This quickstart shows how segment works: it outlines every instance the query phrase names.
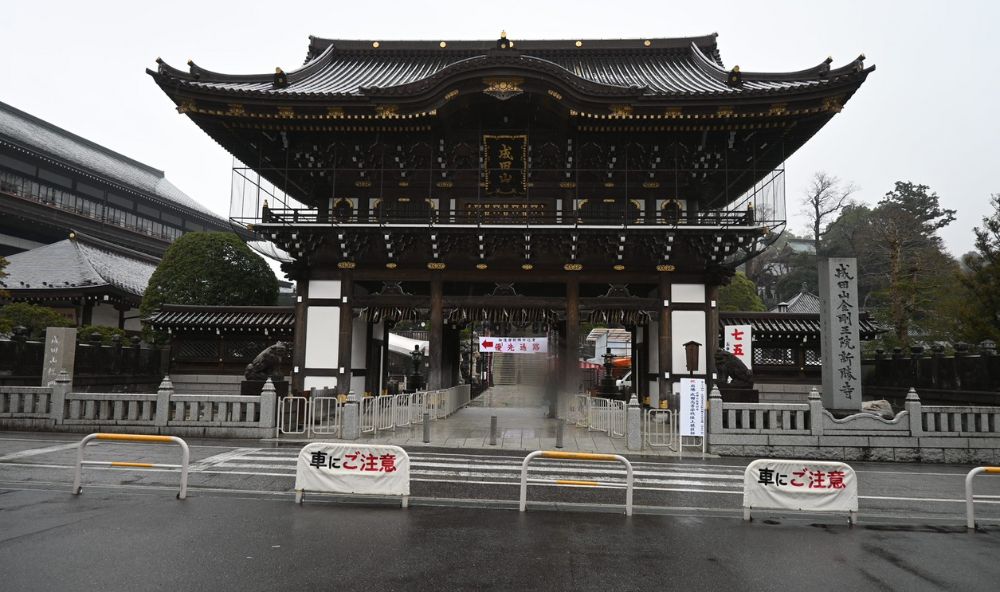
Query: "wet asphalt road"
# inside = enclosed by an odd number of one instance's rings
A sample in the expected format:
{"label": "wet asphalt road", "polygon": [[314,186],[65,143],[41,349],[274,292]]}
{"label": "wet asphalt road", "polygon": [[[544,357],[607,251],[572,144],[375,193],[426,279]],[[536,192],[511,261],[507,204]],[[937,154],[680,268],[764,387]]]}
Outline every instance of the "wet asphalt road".
{"label": "wet asphalt road", "polygon": [[[977,513],[984,530],[965,533],[963,480],[969,466],[852,463],[860,478],[861,525],[851,528],[837,516],[756,515],[752,524],[740,521],[742,459],[632,459],[642,480],[635,494],[637,516],[621,516],[622,490],[531,486],[529,513],[516,513],[518,455],[501,451],[409,450],[414,467],[412,508],[404,510],[374,501],[361,503],[310,495],[302,507],[292,503],[295,446],[281,446],[259,441],[190,441],[193,461],[188,500],[176,501],[177,472],[86,468],[83,496],[69,496],[77,435],[16,433],[0,433],[0,590],[472,590],[637,590],[658,588],[690,590],[997,590],[1000,575],[1000,477],[977,481]],[[88,448],[87,458],[176,463],[177,448],[113,443]],[[618,478],[616,469],[596,465],[570,469],[611,482]],[[552,463],[539,466],[539,476],[578,477],[554,473],[565,466]]]}
{"label": "wet asphalt road", "polygon": [[5,490],[0,497],[0,567],[4,591],[151,590],[434,590],[895,590],[996,590],[1000,571],[1000,528],[969,534],[961,528],[891,525],[849,526],[785,518],[747,523],[730,518],[695,516],[625,516],[599,513],[531,512],[430,507],[398,508],[315,503],[298,506],[284,499],[262,499],[253,495],[201,494],[179,502],[166,491],[109,491],[93,488],[77,498],[62,491]]}

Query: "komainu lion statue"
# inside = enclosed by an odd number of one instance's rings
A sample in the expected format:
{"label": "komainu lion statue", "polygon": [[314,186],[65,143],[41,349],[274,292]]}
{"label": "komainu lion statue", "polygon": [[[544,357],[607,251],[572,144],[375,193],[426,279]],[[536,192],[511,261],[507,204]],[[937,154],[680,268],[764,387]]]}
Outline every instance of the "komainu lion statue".
{"label": "komainu lion statue", "polygon": [[[719,383],[723,385],[729,384],[734,387],[741,388],[752,388],[753,384],[752,371],[746,366],[742,360],[727,350],[719,349],[715,355],[716,367]],[[732,379],[731,383],[728,379]]]}
{"label": "komainu lion statue", "polygon": [[282,379],[282,375],[280,369],[281,363],[287,352],[287,347],[285,343],[279,341],[260,352],[246,368],[245,375],[246,380],[251,381],[265,381],[269,378],[276,382]]}

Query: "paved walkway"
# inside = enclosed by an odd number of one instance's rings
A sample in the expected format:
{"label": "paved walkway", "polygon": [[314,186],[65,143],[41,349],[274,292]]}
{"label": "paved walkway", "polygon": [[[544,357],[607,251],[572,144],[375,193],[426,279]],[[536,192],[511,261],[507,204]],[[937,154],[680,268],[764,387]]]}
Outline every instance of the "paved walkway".
{"label": "paved walkway", "polygon": [[[611,438],[606,433],[592,431],[546,417],[547,408],[542,391],[536,387],[514,386],[499,386],[490,388],[464,408],[447,418],[430,422],[430,443],[423,442],[423,424],[372,434],[365,434],[356,442],[389,444],[407,447],[441,447],[457,449],[499,449],[515,451],[547,450],[556,448],[557,431],[562,423],[563,433],[563,450],[571,451],[628,454],[625,438]],[[664,448],[654,448],[644,445],[641,455],[677,456],[677,453]],[[498,418],[497,444],[490,445],[490,426],[492,415]],[[330,437],[304,439],[294,436],[281,436],[280,441],[341,441]],[[684,456],[701,456],[700,449],[688,448]]]}

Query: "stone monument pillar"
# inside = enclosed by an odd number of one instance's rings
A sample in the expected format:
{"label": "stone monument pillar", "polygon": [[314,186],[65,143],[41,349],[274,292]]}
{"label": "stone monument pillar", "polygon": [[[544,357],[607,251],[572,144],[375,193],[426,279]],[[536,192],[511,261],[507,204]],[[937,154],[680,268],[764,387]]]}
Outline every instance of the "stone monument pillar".
{"label": "stone monument pillar", "polygon": [[72,381],[73,376],[76,350],[76,328],[47,327],[45,338],[45,354],[41,379],[41,386],[46,386],[57,378],[61,371],[65,371]]}
{"label": "stone monument pillar", "polygon": [[828,258],[820,261],[819,274],[819,284],[821,303],[821,318],[822,380],[823,385],[822,400],[824,407],[829,410],[859,412],[862,404],[861,379],[861,354],[859,334],[858,271],[856,258]]}

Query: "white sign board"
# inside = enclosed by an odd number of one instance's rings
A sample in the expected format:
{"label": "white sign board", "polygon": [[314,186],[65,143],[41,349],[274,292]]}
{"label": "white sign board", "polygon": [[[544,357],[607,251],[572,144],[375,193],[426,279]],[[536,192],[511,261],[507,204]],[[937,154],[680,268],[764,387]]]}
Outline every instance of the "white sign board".
{"label": "white sign board", "polygon": [[533,353],[548,353],[548,339],[545,337],[496,337],[492,336],[486,337],[479,337],[479,352],[528,354]]}
{"label": "white sign board", "polygon": [[725,327],[725,349],[741,360],[745,364],[748,369],[752,369],[752,325],[731,325]]}
{"label": "white sign board", "polygon": [[408,496],[410,491],[410,465],[407,453],[401,447],[386,445],[361,445],[346,443],[311,443],[302,448],[298,456],[295,487],[298,493],[303,491],[354,494],[395,495]]}
{"label": "white sign board", "polygon": [[754,509],[772,509],[820,512],[849,512],[852,517],[858,512],[858,498],[856,474],[850,466],[843,463],[806,460],[760,459],[752,462],[747,466],[744,476],[744,496],[743,503],[745,519],[749,519],[749,510]]}
{"label": "white sign board", "polygon": [[680,436],[705,436],[705,417],[707,386],[705,379],[681,378],[680,404]]}

